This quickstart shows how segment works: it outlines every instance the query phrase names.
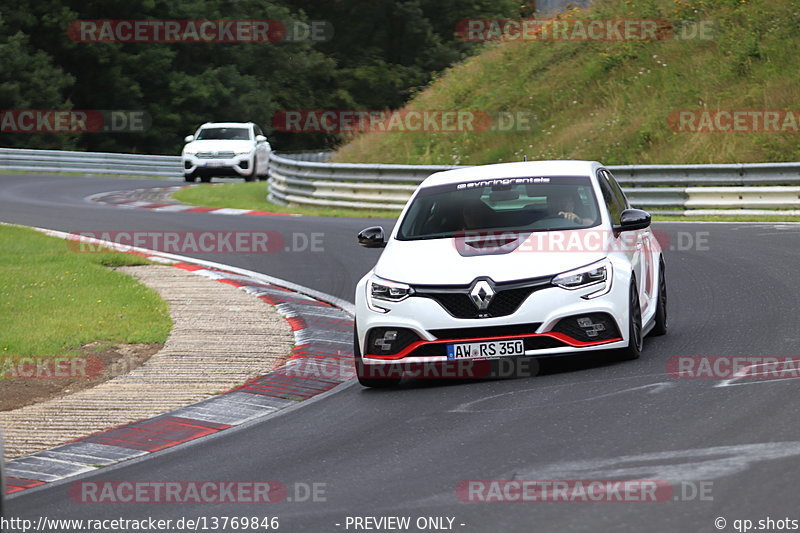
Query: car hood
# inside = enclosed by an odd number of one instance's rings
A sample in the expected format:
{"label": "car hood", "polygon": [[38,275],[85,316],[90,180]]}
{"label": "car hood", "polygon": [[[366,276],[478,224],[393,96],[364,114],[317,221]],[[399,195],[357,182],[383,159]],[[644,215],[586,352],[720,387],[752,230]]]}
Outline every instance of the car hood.
{"label": "car hood", "polygon": [[253,149],[254,145],[253,141],[245,140],[200,140],[189,143],[185,146],[184,151],[189,150],[206,152],[211,151],[230,151],[239,152],[250,151]]}
{"label": "car hood", "polygon": [[601,260],[608,255],[600,240],[605,235],[599,235],[600,230],[596,229],[522,234],[516,240],[510,239],[488,243],[480,239],[458,238],[406,241],[391,239],[375,267],[375,274],[385,279],[417,285],[467,285],[479,277],[488,277],[497,282],[510,281],[554,275]]}

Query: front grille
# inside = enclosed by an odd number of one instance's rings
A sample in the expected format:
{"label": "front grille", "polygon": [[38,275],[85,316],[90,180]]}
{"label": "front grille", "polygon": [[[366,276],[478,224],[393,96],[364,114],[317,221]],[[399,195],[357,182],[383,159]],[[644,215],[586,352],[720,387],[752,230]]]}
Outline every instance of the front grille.
{"label": "front grille", "polygon": [[538,350],[562,347],[568,346],[568,345],[556,339],[549,337],[543,336],[541,337],[533,337],[524,339],[524,345],[526,350]]}
{"label": "front grille", "polygon": [[429,332],[438,339],[443,340],[462,339],[485,338],[533,334],[541,325],[541,323],[531,323],[529,324],[510,325],[467,328],[453,328],[430,330]]}
{"label": "front grille", "polygon": [[198,152],[196,155],[197,158],[204,159],[231,159],[235,155],[233,151],[224,151],[220,152]]}
{"label": "front grille", "polygon": [[[559,340],[544,336],[540,337],[529,337],[523,339],[525,350],[541,350],[569,346]],[[423,345],[411,351],[408,355],[410,357],[431,357],[433,356],[446,357],[447,353],[447,343],[436,343]],[[478,338],[484,336],[480,334],[465,335],[461,340],[464,342],[470,342],[469,337]],[[483,329],[481,328],[474,328],[477,330]]]}
{"label": "front grille", "polygon": [[472,286],[415,286],[415,296],[430,298],[440,304],[448,313],[457,318],[464,319],[486,318],[507,316],[513,314],[530,295],[537,290],[550,286],[550,277],[510,283],[498,284],[494,286],[495,294],[490,304],[486,310],[479,310],[468,295]]}
{"label": "front grille", "polygon": [[576,315],[568,317],[562,319],[553,327],[552,331],[564,334],[572,338],[582,342],[597,342],[620,338],[619,330],[614,319],[608,313],[587,313],[589,314]]}

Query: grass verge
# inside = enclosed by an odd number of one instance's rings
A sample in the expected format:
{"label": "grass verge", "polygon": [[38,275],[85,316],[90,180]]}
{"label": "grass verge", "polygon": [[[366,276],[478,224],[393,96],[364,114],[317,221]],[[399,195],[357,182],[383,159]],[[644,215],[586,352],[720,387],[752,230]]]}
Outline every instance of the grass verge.
{"label": "grass verge", "polygon": [[232,208],[296,214],[312,216],[386,218],[395,218],[399,215],[399,211],[389,210],[367,210],[333,207],[304,207],[284,206],[266,201],[267,187],[266,183],[252,183],[237,183],[216,185],[212,187],[200,185],[183,189],[173,194],[173,198],[179,201],[198,206],[217,208]]}
{"label": "grass verge", "polygon": [[0,357],[41,356],[49,357],[80,354],[79,347],[100,340],[116,343],[164,343],[171,328],[167,304],[153,291],[129,276],[113,271],[107,267],[143,265],[149,262],[138,256],[113,252],[77,253],[68,247],[67,241],[47,236],[30,229],[12,226],[0,226],[0,246],[4,252],[0,255]]}
{"label": "grass verge", "polygon": [[[494,118],[502,112],[528,119],[514,127],[456,132],[384,131],[358,134],[333,157],[339,163],[481,164],[538,159],[589,159],[611,164],[683,164],[797,161],[800,156],[796,122],[789,122],[776,132],[742,131],[724,133],[680,132],[672,120],[680,110],[795,110],[798,104],[797,78],[800,13],[797,0],[593,0],[591,9],[570,11],[564,18],[609,20],[654,19],[669,21],[676,30],[675,38],[655,41],[517,40],[486,44],[482,53],[452,67],[407,103],[406,110],[473,110]],[[700,36],[700,27],[710,29]]]}

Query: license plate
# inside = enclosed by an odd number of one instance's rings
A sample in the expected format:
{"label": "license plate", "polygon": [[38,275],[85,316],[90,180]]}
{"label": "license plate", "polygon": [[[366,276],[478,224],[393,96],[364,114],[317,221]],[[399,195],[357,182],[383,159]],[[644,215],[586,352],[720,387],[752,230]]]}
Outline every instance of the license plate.
{"label": "license plate", "polygon": [[223,163],[220,161],[210,161],[206,163],[206,166],[211,167],[218,167],[222,166]]}
{"label": "license plate", "polygon": [[511,340],[493,341],[466,343],[447,344],[447,359],[475,359],[504,357],[525,355],[524,341],[520,339]]}

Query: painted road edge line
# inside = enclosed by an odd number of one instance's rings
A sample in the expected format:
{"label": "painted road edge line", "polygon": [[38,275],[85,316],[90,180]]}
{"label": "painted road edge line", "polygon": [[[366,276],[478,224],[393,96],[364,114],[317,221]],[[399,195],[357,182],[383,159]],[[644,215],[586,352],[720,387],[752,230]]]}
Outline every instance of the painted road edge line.
{"label": "painted road edge line", "polygon": [[[221,215],[274,216],[289,216],[293,217],[302,216],[297,214],[233,208],[217,208],[197,206],[180,202],[171,198],[171,194],[186,188],[197,185],[185,185],[183,186],[159,187],[97,193],[86,197],[85,201],[123,208],[134,209],[141,209],[164,212],[202,213]],[[165,198],[152,200],[142,199],[142,195],[150,196],[154,193],[159,193]],[[212,184],[212,186],[225,184]]]}
{"label": "painted road edge line", "polygon": [[[41,452],[14,459],[6,463],[6,494],[14,494],[125,461],[138,458],[257,420],[332,390],[355,376],[352,358],[353,305],[336,297],[280,279],[240,268],[152,250],[120,246],[115,243],[91,239],[92,244],[100,244],[116,250],[141,255],[155,262],[171,265],[241,289],[274,306],[289,324],[295,336],[295,347],[282,363],[271,372],[254,378],[227,392],[160,415],[96,433]],[[44,228],[33,228],[48,235],[69,240],[86,240],[76,235]]]}

